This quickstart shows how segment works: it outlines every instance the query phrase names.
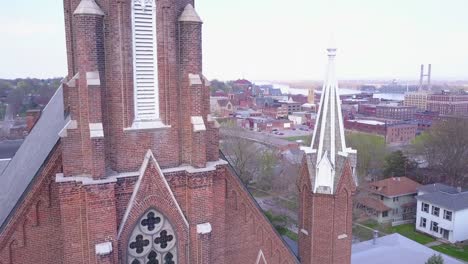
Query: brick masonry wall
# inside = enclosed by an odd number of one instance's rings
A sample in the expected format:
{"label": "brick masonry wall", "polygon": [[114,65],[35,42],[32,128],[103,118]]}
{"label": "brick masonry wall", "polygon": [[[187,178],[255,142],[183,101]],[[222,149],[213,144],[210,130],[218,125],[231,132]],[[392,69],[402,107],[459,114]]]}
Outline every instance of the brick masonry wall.
{"label": "brick masonry wall", "polygon": [[[201,35],[196,38],[183,38],[184,33],[180,32],[178,18],[187,4],[194,1],[180,0],[171,0],[159,1],[157,6],[158,28],[157,35],[160,105],[161,120],[172,127],[168,129],[147,131],[124,131],[124,129],[130,127],[133,121],[133,84],[131,28],[131,1],[112,1],[102,0],[96,2],[106,14],[103,21],[104,27],[103,32],[104,54],[105,60],[101,77],[103,103],[102,107],[104,128],[106,140],[105,145],[106,160],[111,168],[116,171],[136,171],[147,149],[152,149],[162,167],[173,167],[179,165],[182,160],[182,153],[186,150],[180,144],[182,138],[191,138],[191,130],[182,129],[182,125],[189,127],[191,121],[181,118],[182,113],[187,113],[192,111],[183,111],[183,106],[190,103],[191,97],[183,97],[181,91],[188,88],[180,78],[180,68],[186,56],[180,56],[180,48],[186,41],[199,47],[196,59],[190,59],[190,64],[196,63],[201,74]],[[73,0],[64,0],[67,40],[68,60],[70,65],[74,68],[78,67],[77,54],[82,45],[77,40],[77,19],[70,15],[76,7],[79,1]],[[201,105],[207,104],[203,108],[209,109],[208,100]],[[77,72],[70,71],[69,78]]]}
{"label": "brick masonry wall", "polygon": [[261,249],[268,263],[298,263],[297,259],[285,244],[261,210],[237,177],[233,175],[231,171],[226,168],[226,198],[224,207],[226,212],[225,237],[227,238],[224,245],[225,253],[224,255],[225,263],[253,263],[256,259]]}
{"label": "brick masonry wall", "polygon": [[[309,171],[304,160],[300,178],[298,184],[300,191],[300,203],[299,226],[300,230],[304,229],[307,233],[299,232],[299,252],[302,263],[309,264],[313,263],[334,264],[343,264],[350,263],[351,259],[352,219],[352,196],[356,189],[352,176],[351,170],[348,160],[346,163],[335,192],[336,193],[332,195],[311,193],[311,189]],[[346,237],[339,239],[341,235],[346,235]]]}
{"label": "brick masonry wall", "polygon": [[62,263],[63,249],[63,245],[61,240],[60,209],[57,198],[58,194],[57,186],[54,182],[55,174],[60,171],[61,163],[61,150],[59,145],[52,152],[37,176],[35,178],[31,187],[9,220],[0,233],[0,263],[6,264],[17,263],[27,264],[28,263]]}

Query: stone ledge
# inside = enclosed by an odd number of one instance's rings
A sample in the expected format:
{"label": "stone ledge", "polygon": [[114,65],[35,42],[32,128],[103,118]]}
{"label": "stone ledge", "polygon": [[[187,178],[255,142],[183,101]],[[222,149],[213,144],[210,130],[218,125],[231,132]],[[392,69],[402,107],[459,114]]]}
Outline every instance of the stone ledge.
{"label": "stone ledge", "polygon": [[155,120],[151,121],[134,121],[131,127],[125,128],[124,129],[125,132],[137,132],[143,130],[158,130],[171,128],[171,126],[170,125],[166,125],[160,120]]}

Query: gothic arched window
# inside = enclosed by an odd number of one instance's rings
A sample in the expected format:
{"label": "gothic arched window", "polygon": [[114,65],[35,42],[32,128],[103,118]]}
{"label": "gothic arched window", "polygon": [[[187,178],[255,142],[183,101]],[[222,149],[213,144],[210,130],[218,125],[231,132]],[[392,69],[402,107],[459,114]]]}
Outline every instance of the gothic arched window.
{"label": "gothic arched window", "polygon": [[131,235],[127,247],[127,252],[128,264],[177,264],[177,249],[176,245],[177,239],[172,226],[167,218],[156,210],[152,209],[148,211],[140,218]]}

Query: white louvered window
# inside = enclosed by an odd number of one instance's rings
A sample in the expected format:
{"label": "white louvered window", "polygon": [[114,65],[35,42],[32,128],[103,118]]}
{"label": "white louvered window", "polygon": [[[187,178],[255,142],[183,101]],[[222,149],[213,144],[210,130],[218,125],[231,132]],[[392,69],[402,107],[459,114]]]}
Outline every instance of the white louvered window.
{"label": "white louvered window", "polygon": [[150,121],[159,119],[159,105],[158,82],[157,52],[156,29],[156,0],[132,0],[132,27],[133,47],[134,93],[135,117],[135,121]]}

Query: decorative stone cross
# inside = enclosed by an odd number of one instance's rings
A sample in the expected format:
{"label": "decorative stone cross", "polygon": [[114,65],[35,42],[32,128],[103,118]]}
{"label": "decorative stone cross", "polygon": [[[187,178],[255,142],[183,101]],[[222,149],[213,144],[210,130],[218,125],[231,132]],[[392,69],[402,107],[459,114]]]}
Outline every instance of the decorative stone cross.
{"label": "decorative stone cross", "polygon": [[150,241],[146,239],[145,238],[144,240],[142,235],[137,235],[136,238],[137,239],[133,242],[131,242],[129,247],[132,249],[136,249],[136,251],[139,255],[140,254],[143,252],[144,248],[145,247],[149,245]]}
{"label": "decorative stone cross", "polygon": [[155,227],[155,225],[160,223],[161,222],[161,218],[159,217],[155,217],[155,216],[154,212],[149,212],[146,219],[144,219],[141,221],[141,225],[143,226],[147,226],[147,227],[149,231],[153,231]]}
{"label": "decorative stone cross", "polygon": [[163,248],[163,249],[167,247],[168,243],[169,242],[173,240],[173,236],[171,235],[167,235],[167,231],[165,230],[164,230],[160,232],[160,237],[157,237],[154,241],[155,244],[160,244],[161,248]]}

